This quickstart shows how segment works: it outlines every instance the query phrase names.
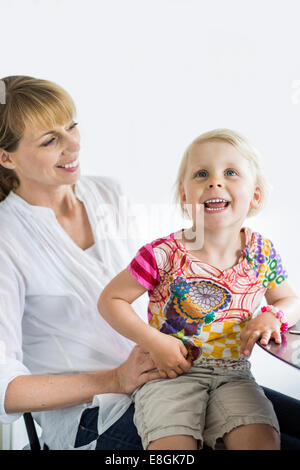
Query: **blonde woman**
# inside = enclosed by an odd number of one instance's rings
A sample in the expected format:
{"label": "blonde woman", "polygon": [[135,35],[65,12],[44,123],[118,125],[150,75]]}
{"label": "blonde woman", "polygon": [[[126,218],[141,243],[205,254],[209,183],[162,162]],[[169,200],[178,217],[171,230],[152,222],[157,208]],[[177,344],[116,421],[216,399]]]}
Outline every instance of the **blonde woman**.
{"label": "blonde woman", "polygon": [[[162,378],[145,384],[134,392],[135,412],[134,420],[142,440],[144,449],[152,450],[171,449],[185,449],[194,450],[203,447],[203,443],[214,449],[220,439],[227,449],[259,449],[280,450],[279,425],[272,405],[252,376],[247,358],[257,340],[266,345],[272,337],[279,344],[283,332],[300,318],[300,300],[286,279],[287,275],[278,252],[270,240],[243,225],[246,217],[255,213],[262,207],[268,189],[258,154],[245,138],[231,130],[219,129],[201,135],[188,148],[182,160],[177,181],[177,195],[183,209],[187,208],[193,223],[192,229],[183,229],[143,246],[125,270],[115,277],[103,291],[98,302],[99,312],[118,332],[140,345],[150,354]],[[145,324],[136,314],[130,304],[147,291],[149,295],[149,324]],[[261,308],[258,315],[254,316],[264,297],[268,305]]]}
{"label": "blonde woman", "polygon": [[[74,104],[67,92],[53,82],[21,76],[3,78],[6,95],[5,103],[0,105],[0,222],[0,422],[11,423],[27,411],[31,412],[43,430],[43,440],[52,449],[92,448],[107,449],[141,449],[140,439],[132,423],[133,406],[128,395],[140,384],[157,377],[158,373],[148,372],[154,367],[150,357],[116,333],[98,314],[97,303],[99,292],[129,260],[136,250],[133,239],[112,240],[101,236],[101,206],[109,206],[115,210],[119,207],[119,198],[122,194],[119,183],[108,177],[80,176],[80,135],[75,118],[76,112]],[[76,435],[80,422],[80,435]]]}

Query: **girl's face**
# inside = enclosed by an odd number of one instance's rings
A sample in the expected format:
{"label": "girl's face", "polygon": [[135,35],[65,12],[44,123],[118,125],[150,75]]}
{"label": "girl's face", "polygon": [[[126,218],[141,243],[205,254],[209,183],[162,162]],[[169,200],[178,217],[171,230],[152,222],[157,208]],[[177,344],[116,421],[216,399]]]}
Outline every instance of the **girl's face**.
{"label": "girl's face", "polygon": [[190,204],[194,226],[196,219],[196,204],[203,204],[204,214],[204,225],[206,229],[214,230],[229,227],[240,229],[251,207],[258,207],[261,200],[262,192],[260,187],[256,186],[253,171],[248,160],[240,154],[234,146],[224,141],[210,141],[194,145],[189,154],[187,168],[183,183],[180,190],[181,198],[181,204]]}
{"label": "girl's face", "polygon": [[[19,178],[20,182],[20,189],[25,186],[33,189],[41,185],[54,186],[74,184],[78,179],[80,175],[79,162],[80,137],[78,129],[76,127],[77,123],[73,121],[63,126],[57,126],[53,129],[26,129],[20,141],[16,151],[9,153],[9,159],[0,162],[6,167],[14,170]],[[66,165],[73,165],[69,168],[63,167]]]}

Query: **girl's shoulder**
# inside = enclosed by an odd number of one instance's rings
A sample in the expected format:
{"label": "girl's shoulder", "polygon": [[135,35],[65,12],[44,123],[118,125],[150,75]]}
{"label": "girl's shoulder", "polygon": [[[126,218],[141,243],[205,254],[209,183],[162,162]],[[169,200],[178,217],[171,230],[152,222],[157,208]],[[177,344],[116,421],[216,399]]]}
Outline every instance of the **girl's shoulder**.
{"label": "girl's shoulder", "polygon": [[246,240],[248,240],[248,245],[246,242],[246,247],[244,250],[244,254],[246,257],[248,262],[252,267],[258,280],[260,280],[263,286],[267,289],[273,288],[285,280],[288,276],[279,253],[271,239],[263,235],[259,232],[246,229]]}

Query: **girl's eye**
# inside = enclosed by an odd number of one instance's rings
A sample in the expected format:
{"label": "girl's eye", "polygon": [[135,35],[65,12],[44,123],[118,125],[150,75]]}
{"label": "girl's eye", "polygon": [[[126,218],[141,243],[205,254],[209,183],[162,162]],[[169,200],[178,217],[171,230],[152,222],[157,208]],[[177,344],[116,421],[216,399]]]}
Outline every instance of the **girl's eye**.
{"label": "girl's eye", "polygon": [[[54,142],[56,138],[54,137],[50,139],[50,140],[43,144],[42,145],[46,147],[50,145]],[[79,123],[74,122],[69,128],[68,130],[71,130],[75,128],[78,124]]]}
{"label": "girl's eye", "polygon": [[201,170],[197,172],[196,175],[196,176],[205,177],[206,177],[208,173],[207,172],[206,170]]}
{"label": "girl's eye", "polygon": [[226,175],[233,176],[237,174],[235,171],[235,170],[230,169],[225,171]]}

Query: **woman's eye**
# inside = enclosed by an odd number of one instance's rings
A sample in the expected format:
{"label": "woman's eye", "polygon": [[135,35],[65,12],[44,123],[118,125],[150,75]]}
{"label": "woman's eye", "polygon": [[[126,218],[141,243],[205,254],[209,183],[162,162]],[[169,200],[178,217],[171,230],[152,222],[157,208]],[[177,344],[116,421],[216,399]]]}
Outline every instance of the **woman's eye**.
{"label": "woman's eye", "polygon": [[229,169],[231,170],[226,170],[226,175],[232,176],[238,174],[234,171],[236,170]]}
{"label": "woman's eye", "polygon": [[196,176],[205,177],[206,177],[208,173],[207,172],[206,170],[200,170],[202,171],[198,171],[196,175]]}
{"label": "woman's eye", "polygon": [[[55,137],[51,138],[50,140],[43,144],[42,145],[46,147],[52,144],[56,139]],[[78,124],[79,123],[75,122],[67,129],[70,130],[71,130],[75,128]]]}
{"label": "woman's eye", "polygon": [[55,140],[55,138],[52,138],[47,142],[42,145],[46,147],[50,145],[51,145],[51,142],[52,144]]}

